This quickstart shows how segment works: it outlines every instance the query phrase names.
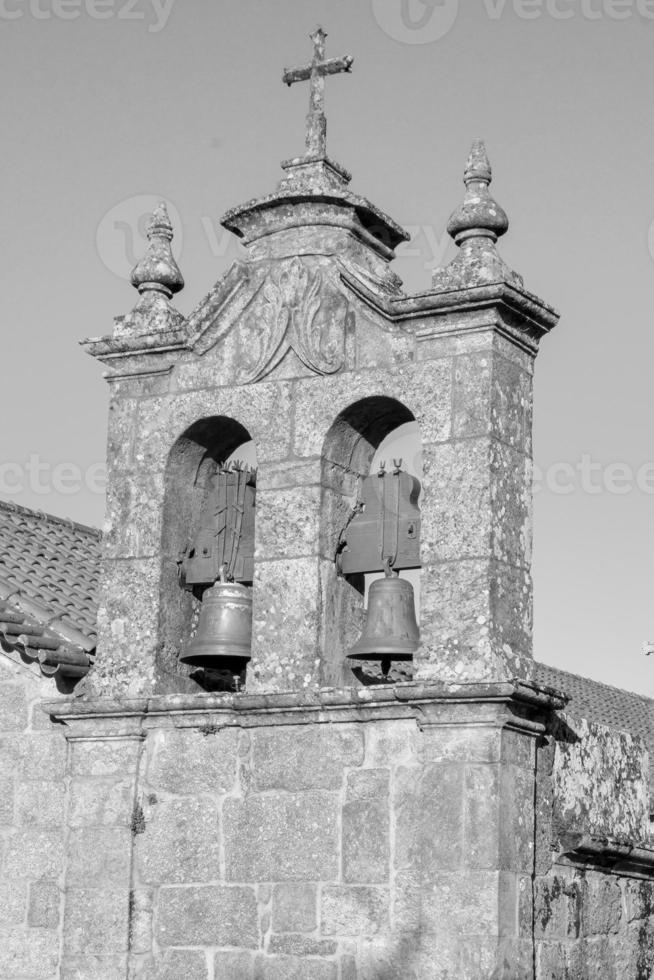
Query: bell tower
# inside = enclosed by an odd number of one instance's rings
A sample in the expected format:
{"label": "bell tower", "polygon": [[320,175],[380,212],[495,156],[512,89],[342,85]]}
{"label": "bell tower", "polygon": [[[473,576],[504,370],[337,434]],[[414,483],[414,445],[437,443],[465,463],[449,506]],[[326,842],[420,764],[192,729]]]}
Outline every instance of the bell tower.
{"label": "bell tower", "polygon": [[[455,681],[498,680],[528,676],[531,657],[531,417],[533,364],[540,338],[556,323],[556,312],[530,293],[497,252],[509,220],[490,194],[491,170],[483,143],[475,140],[464,172],[465,198],[447,225],[459,252],[423,294],[407,295],[390,264],[406,232],[374,204],[349,189],[350,173],[326,155],[325,78],[351,71],[352,57],[325,58],[325,32],[316,30],[311,64],[283,71],[284,83],[310,82],[305,154],[284,162],[278,189],[227,212],[221,221],[247,249],[186,318],[171,303],[184,281],[169,249],[173,231],[163,204],[151,216],[148,251],[131,276],[140,298],[130,314],[116,319],[113,335],[85,342],[88,351],[106,365],[111,388],[108,511],[98,659],[91,683],[93,692],[160,693],[216,689],[220,660],[196,656],[237,633],[243,671],[226,689],[265,692],[358,686],[352,657],[382,662],[378,678],[397,679],[391,668],[395,660],[405,663],[401,677]],[[411,585],[392,581],[398,570],[411,569],[421,597],[418,625],[399,614],[400,634],[385,656],[376,635],[396,628],[365,610],[364,574],[386,570],[391,596],[380,605],[409,610]],[[384,476],[370,470],[378,445],[407,421],[417,423],[424,476],[417,482],[389,459]],[[252,622],[250,639],[204,600],[219,593],[221,578],[237,586]],[[236,478],[233,464],[245,444],[253,446],[257,468]]]}

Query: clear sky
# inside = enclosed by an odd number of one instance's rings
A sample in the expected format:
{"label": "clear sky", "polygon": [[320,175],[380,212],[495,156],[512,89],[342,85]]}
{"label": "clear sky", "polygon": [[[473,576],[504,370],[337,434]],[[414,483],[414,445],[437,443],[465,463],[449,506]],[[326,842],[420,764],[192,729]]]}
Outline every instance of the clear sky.
{"label": "clear sky", "polygon": [[535,457],[544,477],[535,501],[535,639],[539,659],[654,696],[654,659],[643,656],[642,642],[654,638],[652,595],[654,536],[654,388],[652,382],[654,291],[654,121],[654,2],[645,0],[357,0],[0,0],[2,154],[0,158],[4,343],[0,450],[5,497],[96,525],[104,519],[97,467],[104,460],[107,393],[101,366],[80,351],[78,339],[111,332],[113,316],[130,310],[136,295],[124,277],[139,248],[144,207],[162,195],[173,205],[179,260],[187,284],[177,306],[188,313],[239,252],[217,220],[228,207],[274,189],[279,161],[302,151],[307,86],[283,87],[280,71],[310,58],[309,32],[320,21],[328,32],[328,55],[353,54],[353,75],[328,80],[329,153],[354,172],[353,189],[372,199],[415,235],[395,265],[410,291],[428,287],[431,268],[450,256],[443,226],[462,195],[462,169],[472,137],[484,136],[494,169],[493,191],[512,222],[501,253],[525,278],[526,286],[562,311],[561,323],[544,342],[536,364]]}

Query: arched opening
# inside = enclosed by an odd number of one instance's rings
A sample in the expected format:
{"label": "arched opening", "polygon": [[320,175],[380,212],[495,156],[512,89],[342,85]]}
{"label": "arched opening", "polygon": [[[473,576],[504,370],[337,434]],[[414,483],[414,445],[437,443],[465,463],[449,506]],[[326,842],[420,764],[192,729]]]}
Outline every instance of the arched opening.
{"label": "arched opening", "polygon": [[[421,443],[418,425],[411,411],[395,398],[378,395],[359,400],[341,413],[330,428],[323,447],[322,473],[321,550],[324,563],[323,610],[322,628],[323,684],[352,683],[353,676],[362,683],[380,683],[384,678],[380,663],[362,661],[354,665],[347,661],[348,652],[360,637],[364,625],[366,599],[370,582],[384,572],[340,574],[337,556],[345,529],[352,519],[365,478],[378,471],[381,463],[386,462],[389,473],[401,457],[401,470],[422,481]],[[395,663],[387,679],[393,681],[410,677],[410,663],[399,668]],[[411,583],[419,595],[419,568],[401,572]]]}
{"label": "arched opening", "polygon": [[[187,677],[204,689],[229,689],[239,685],[239,679],[180,663],[179,657],[182,649],[193,637],[197,627],[204,593],[211,584],[211,572],[196,574],[188,583],[180,573],[190,555],[195,558],[193,545],[201,529],[207,525],[207,514],[213,513],[212,499],[220,475],[236,467],[244,471],[252,484],[256,466],[256,451],[248,430],[237,421],[225,416],[215,416],[198,420],[177,439],[170,452],[165,474],[164,493],[160,619],[160,649],[158,655],[161,674],[170,678],[173,688],[175,678]],[[251,573],[237,580],[251,587]],[[251,568],[251,561],[240,568]]]}

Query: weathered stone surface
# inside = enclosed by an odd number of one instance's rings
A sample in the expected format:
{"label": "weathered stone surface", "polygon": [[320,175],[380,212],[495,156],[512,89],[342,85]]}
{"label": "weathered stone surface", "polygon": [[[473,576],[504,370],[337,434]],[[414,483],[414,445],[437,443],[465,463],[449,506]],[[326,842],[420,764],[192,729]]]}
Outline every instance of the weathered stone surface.
{"label": "weathered stone surface", "polygon": [[17,927],[9,929],[3,929],[0,944],[0,975],[10,980],[15,977],[28,977],[32,980],[49,980],[56,973],[58,958],[58,942],[55,934],[51,930],[34,929],[26,930]]}
{"label": "weathered stone surface", "polygon": [[221,851],[218,810],[215,798],[200,797],[165,801],[144,805],[145,831],[136,837],[135,850],[137,865],[142,881],[146,883],[161,884],[188,882],[205,882],[220,879]]}
{"label": "weathered stone surface", "polygon": [[0,732],[24,731],[28,724],[28,708],[25,691],[22,685],[15,683],[0,682]]}
{"label": "weathered stone surface", "polygon": [[157,924],[157,940],[161,946],[229,946],[256,948],[259,944],[259,931],[256,898],[253,888],[240,886],[199,886],[195,887],[166,886],[160,890]]}
{"label": "weathered stone surface", "polygon": [[490,765],[468,765],[464,771],[463,855],[465,866],[469,868],[494,869],[498,867],[500,808],[503,804],[507,810],[514,805],[513,800],[499,797],[499,767]]}
{"label": "weathered stone surface", "polygon": [[129,889],[108,887],[104,889],[71,888],[67,890],[64,912],[64,922],[63,945],[65,956],[116,954],[128,950]]}
{"label": "weathered stone surface", "polygon": [[3,874],[8,879],[24,878],[29,880],[57,878],[63,867],[63,840],[64,828],[54,830],[32,829],[14,832],[6,841],[3,868]]}
{"label": "weathered stone surface", "polygon": [[13,778],[6,776],[0,776],[0,824],[12,824],[14,821],[14,805],[15,791]]}
{"label": "weathered stone surface", "polygon": [[272,929],[278,933],[293,933],[314,932],[317,923],[316,885],[305,882],[283,882],[274,886],[272,897]]}
{"label": "weathered stone surface", "polygon": [[623,884],[626,918],[628,922],[648,918],[654,915],[654,880],[628,879]]}
{"label": "weathered stone surface", "polygon": [[498,930],[499,875],[496,871],[463,871],[459,872],[435,873],[429,877],[427,886],[422,889],[422,927],[426,933],[455,938],[458,944],[460,936],[496,937]]}
{"label": "weathered stone surface", "polygon": [[226,799],[223,812],[226,872],[227,880],[236,881],[334,880],[338,874],[337,829],[338,799],[332,794],[317,792],[296,793],[273,793],[244,800]]}
{"label": "weathered stone surface", "polygon": [[391,722],[380,721],[373,725],[365,726],[366,753],[365,758],[366,766],[372,768],[383,768],[391,766],[410,765],[417,763],[418,744],[419,740],[417,724],[412,720],[395,720]]}
{"label": "weathered stone surface", "polygon": [[321,491],[319,486],[304,486],[298,488],[278,490],[257,490],[256,529],[256,541],[255,560],[291,559],[317,555],[319,551]]}
{"label": "weathered stone surface", "polygon": [[255,964],[254,980],[337,980],[337,963],[333,961],[286,956],[274,956],[269,957],[257,957]]}
{"label": "weathered stone surface", "polygon": [[114,825],[129,826],[132,818],[134,797],[134,786],[131,780],[126,781],[110,779],[86,778],[71,779],[70,792],[69,822],[72,827],[95,826],[110,826]]}
{"label": "weathered stone surface", "polygon": [[537,939],[560,940],[576,939],[580,936],[583,892],[583,882],[577,879],[566,880],[559,875],[545,878],[536,878],[534,888],[534,933]]}
{"label": "weathered stone surface", "polygon": [[67,843],[68,858],[66,870],[67,886],[104,888],[108,885],[121,885],[128,888],[130,879],[132,834],[128,827],[103,826],[99,827],[79,829],[71,829]]}
{"label": "weathered stone surface", "polygon": [[644,841],[649,837],[649,803],[647,791],[647,766],[643,743],[632,735],[583,721],[578,722],[566,717],[562,722],[557,742],[552,776],[553,784],[553,819],[556,826],[567,829],[582,829],[587,833],[604,834],[610,837]]}
{"label": "weathered stone surface", "polygon": [[380,769],[353,772],[348,775],[346,798],[342,818],[342,846],[343,880],[349,883],[383,883],[387,881],[389,872],[389,845],[390,823],[389,800],[389,770]]}
{"label": "weathered stone surface", "polygon": [[581,933],[583,937],[598,936],[608,936],[619,931],[622,919],[622,894],[618,880],[611,876],[604,876],[591,873],[586,876],[586,886],[582,904]]}
{"label": "weathered stone surface", "polygon": [[36,882],[30,885],[29,894],[28,919],[28,925],[33,928],[58,929],[60,921],[61,901],[61,892],[59,887],[53,883]]}
{"label": "weathered stone surface", "polygon": [[[213,961],[214,965],[214,977],[218,980],[218,978],[233,978],[233,980],[254,980],[255,959],[253,954],[244,952],[221,952],[214,953]],[[170,980],[173,980],[172,974]]]}
{"label": "weathered stone surface", "polygon": [[262,791],[276,789],[299,791],[307,789],[340,789],[343,783],[344,769],[361,765],[363,758],[363,733],[359,726],[304,726],[263,729],[253,733],[252,740],[253,791]]}
{"label": "weathered stone surface", "polygon": [[33,824],[46,825],[50,824],[59,825],[63,824],[65,803],[64,788],[61,782],[45,781],[36,782],[21,782],[16,785],[16,822],[22,826]]}
{"label": "weathered stone surface", "polygon": [[359,886],[324,886],[321,895],[321,931],[324,936],[372,936],[388,929],[389,911],[389,895],[387,889]]}
{"label": "weathered stone surface", "polygon": [[[319,595],[318,558],[299,558],[292,560],[263,561],[256,565],[253,598],[253,620],[252,659],[248,668],[248,688],[255,692],[260,689],[271,690],[306,689],[317,684],[319,665],[317,646],[319,621],[319,612],[315,603],[306,598]],[[274,645],[270,643],[271,635],[275,637]]]}
{"label": "weathered stone surface", "polygon": [[151,755],[148,770],[148,781],[154,789],[181,795],[206,793],[217,794],[228,793],[233,789],[237,774],[238,744],[238,732],[232,728],[225,728],[209,735],[194,730],[161,732],[152,736]]}
{"label": "weathered stone surface", "polygon": [[13,925],[25,922],[28,896],[27,884],[23,881],[10,881],[2,880],[0,883],[0,908],[2,911],[2,917],[5,924]]}
{"label": "weathered stone surface", "polygon": [[0,735],[0,776],[12,777],[19,773],[24,774],[25,779],[36,780],[54,780],[63,779],[66,765],[66,741],[62,735],[45,732],[41,734],[34,734],[27,738],[18,734]]}
{"label": "weathered stone surface", "polygon": [[395,782],[394,803],[396,818],[396,868],[403,869],[421,868],[426,880],[430,880],[438,871],[460,867],[463,859],[463,801],[464,769],[454,765],[428,764],[421,767],[402,767],[398,769]]}
{"label": "weathered stone surface", "polygon": [[114,776],[125,776],[136,771],[141,748],[140,739],[109,738],[104,740],[74,741],[71,745],[71,775],[76,776],[99,776],[103,777]]}
{"label": "weathered stone surface", "polygon": [[[208,976],[207,963],[207,958],[204,952],[193,950],[167,949],[159,960],[150,966],[146,972],[146,980],[199,980],[207,980]],[[233,976],[229,973],[221,973],[220,968],[216,966],[215,976]],[[240,980],[240,974],[234,973],[235,980]],[[244,978],[248,975],[243,973]],[[233,954],[225,954],[229,956]]]}
{"label": "weathered stone surface", "polygon": [[64,958],[61,969],[61,980],[124,980],[126,973],[126,954],[121,955],[79,956]]}
{"label": "weathered stone surface", "polygon": [[319,939],[293,934],[273,935],[269,939],[268,951],[272,954],[277,954],[301,956],[331,956],[337,952],[337,943],[332,940]]}

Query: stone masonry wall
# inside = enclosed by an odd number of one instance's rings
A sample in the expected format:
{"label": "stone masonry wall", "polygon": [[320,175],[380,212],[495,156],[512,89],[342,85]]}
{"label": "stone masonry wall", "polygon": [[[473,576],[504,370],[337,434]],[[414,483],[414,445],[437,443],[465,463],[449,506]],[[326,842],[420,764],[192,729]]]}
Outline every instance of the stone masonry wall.
{"label": "stone masonry wall", "polygon": [[242,709],[227,721],[206,707],[181,706],[180,699],[152,699],[148,711],[124,702],[115,717],[81,720],[66,716],[70,748],[69,764],[82,823],[68,839],[63,969],[66,980],[179,980],[393,980],[479,980],[483,977],[529,978],[533,955],[530,928],[534,827],[533,802],[534,734],[508,730],[496,702],[416,708],[365,693],[361,706],[335,710],[325,695],[322,706],[262,709],[262,698],[240,695]]}
{"label": "stone masonry wall", "polygon": [[[558,715],[538,751],[536,846],[533,921],[536,980],[649,980],[654,970],[654,880],[649,839],[648,758],[641,740],[623,732]],[[639,863],[644,849],[647,865]]]}
{"label": "stone masonry wall", "polygon": [[63,895],[67,830],[66,767],[66,742],[61,726],[52,724],[39,706],[44,696],[53,696],[52,681],[41,678],[37,667],[23,665],[18,656],[3,651],[0,655],[0,976],[5,980],[58,980],[59,954],[63,913]]}

